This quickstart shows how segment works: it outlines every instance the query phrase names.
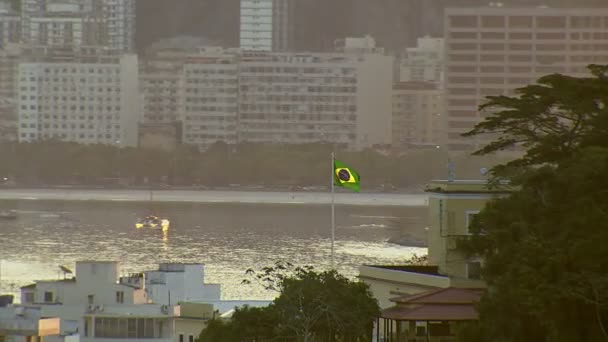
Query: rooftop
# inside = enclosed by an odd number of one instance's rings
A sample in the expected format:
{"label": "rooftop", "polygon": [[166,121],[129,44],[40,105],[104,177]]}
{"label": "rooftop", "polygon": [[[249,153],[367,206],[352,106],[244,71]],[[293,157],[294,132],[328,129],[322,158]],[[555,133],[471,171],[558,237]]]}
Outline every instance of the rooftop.
{"label": "rooftop", "polygon": [[475,305],[480,300],[483,290],[481,289],[469,289],[448,287],[440,289],[433,290],[419,294],[394,298],[390,301],[397,302],[396,306],[386,309],[381,312],[381,317],[394,320],[405,321],[453,321],[474,320],[478,319],[478,315]]}

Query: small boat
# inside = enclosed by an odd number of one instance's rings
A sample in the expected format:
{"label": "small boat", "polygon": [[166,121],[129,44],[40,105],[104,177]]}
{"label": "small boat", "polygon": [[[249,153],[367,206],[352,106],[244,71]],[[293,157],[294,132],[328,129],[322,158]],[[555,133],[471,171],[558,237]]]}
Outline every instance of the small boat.
{"label": "small boat", "polygon": [[18,218],[17,211],[15,210],[10,210],[8,211],[0,211],[0,219],[13,220]]}
{"label": "small boat", "polygon": [[167,219],[162,219],[154,215],[150,215],[140,219],[138,219],[135,225],[137,229],[145,228],[156,229],[160,229],[164,231],[168,230],[171,222]]}

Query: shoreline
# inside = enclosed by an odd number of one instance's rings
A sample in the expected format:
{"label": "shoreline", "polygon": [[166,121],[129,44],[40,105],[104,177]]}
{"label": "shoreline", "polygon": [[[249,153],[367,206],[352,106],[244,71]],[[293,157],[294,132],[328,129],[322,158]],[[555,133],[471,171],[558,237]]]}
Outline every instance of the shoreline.
{"label": "shoreline", "polygon": [[[188,203],[265,204],[326,205],[331,204],[331,193],[325,192],[253,191],[229,190],[176,190],[94,189],[87,190],[81,189],[64,189],[0,188],[0,200],[47,200],[80,201],[129,202],[159,202]],[[423,207],[428,205],[428,195],[411,193],[407,194],[383,193],[359,193],[337,192],[335,196],[335,204],[340,205],[371,206],[396,206]]]}

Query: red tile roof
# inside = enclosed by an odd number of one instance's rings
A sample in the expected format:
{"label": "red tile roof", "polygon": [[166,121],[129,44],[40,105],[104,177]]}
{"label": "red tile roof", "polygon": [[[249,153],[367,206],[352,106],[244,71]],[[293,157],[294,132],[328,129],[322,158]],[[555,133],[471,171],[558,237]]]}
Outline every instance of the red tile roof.
{"label": "red tile roof", "polygon": [[413,321],[447,321],[474,320],[478,319],[478,314],[474,305],[479,301],[483,291],[482,289],[448,288],[444,288],[413,295],[390,299],[398,304],[396,306],[386,309],[381,312],[381,317],[394,320]]}

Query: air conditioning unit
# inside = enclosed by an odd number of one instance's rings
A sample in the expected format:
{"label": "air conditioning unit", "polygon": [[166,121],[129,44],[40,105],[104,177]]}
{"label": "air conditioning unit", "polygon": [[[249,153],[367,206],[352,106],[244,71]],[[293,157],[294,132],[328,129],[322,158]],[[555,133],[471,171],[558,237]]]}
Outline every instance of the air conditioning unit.
{"label": "air conditioning unit", "polygon": [[95,307],[96,311],[101,312],[103,312],[104,309],[103,305],[99,305]]}
{"label": "air conditioning unit", "polygon": [[90,313],[95,311],[95,306],[91,304],[90,303],[87,307],[87,312]]}
{"label": "air conditioning unit", "polygon": [[161,312],[164,314],[168,314],[169,312],[169,306],[167,305],[162,305],[161,308]]}

